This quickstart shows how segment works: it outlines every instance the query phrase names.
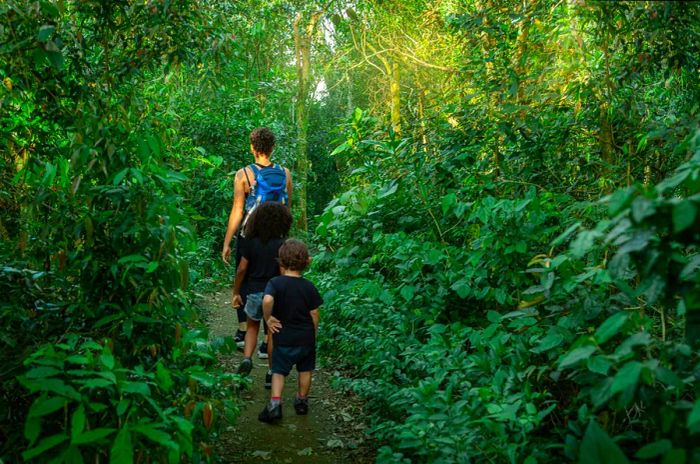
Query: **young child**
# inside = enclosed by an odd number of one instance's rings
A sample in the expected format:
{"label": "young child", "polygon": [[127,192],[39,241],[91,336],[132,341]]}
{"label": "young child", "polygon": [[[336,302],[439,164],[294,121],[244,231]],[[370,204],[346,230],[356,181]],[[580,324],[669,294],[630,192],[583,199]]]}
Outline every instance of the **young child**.
{"label": "young child", "polygon": [[[279,275],[278,252],[289,232],[292,220],[289,210],[285,205],[274,202],[266,202],[259,205],[246,225],[246,238],[241,241],[241,258],[236,271],[236,275],[234,283],[232,305],[236,308],[243,307],[247,318],[247,324],[244,348],[244,358],[238,369],[238,373],[245,375],[251,371],[253,365],[251,358],[256,345],[262,314],[263,292],[269,280],[274,277]],[[266,382],[266,388],[270,387],[272,373],[268,371]],[[271,359],[267,363],[271,368]],[[266,356],[269,348],[265,348]],[[261,355],[263,351],[261,346]]]}
{"label": "young child", "polygon": [[298,372],[298,390],[294,402],[294,409],[298,415],[308,414],[308,396],[311,384],[311,373],[315,369],[316,347],[316,337],[319,319],[318,308],[323,302],[318,290],[311,282],[302,277],[302,272],[311,264],[307,247],[301,240],[287,239],[279,250],[279,260],[281,275],[270,280],[265,289],[263,303],[263,315],[272,334],[273,347],[272,354],[272,388],[270,401],[258,416],[260,421],[270,423],[282,419],[281,397],[286,377],[295,364]]}

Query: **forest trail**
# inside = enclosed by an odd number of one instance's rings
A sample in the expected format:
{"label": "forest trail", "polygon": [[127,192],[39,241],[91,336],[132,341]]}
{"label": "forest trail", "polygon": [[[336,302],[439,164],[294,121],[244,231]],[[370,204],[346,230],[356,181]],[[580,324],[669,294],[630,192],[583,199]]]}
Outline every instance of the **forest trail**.
{"label": "forest trail", "polygon": [[[348,463],[362,464],[374,462],[375,452],[364,433],[365,426],[361,411],[361,401],[356,397],[332,388],[330,383],[334,373],[319,362],[313,380],[310,397],[310,410],[308,416],[297,416],[292,406],[297,380],[296,371],[292,372],[287,379],[283,396],[283,419],[278,425],[270,425],[259,422],[256,417],[269,397],[269,390],[264,389],[264,378],[267,367],[267,360],[259,359],[256,352],[253,358],[254,367],[250,375],[253,383],[241,393],[241,412],[235,424],[225,424],[216,451],[226,463],[257,463],[264,462],[290,464],[311,463],[325,464]],[[237,323],[235,314],[230,305],[230,290],[226,289],[206,296],[201,304],[209,310],[207,321],[212,338],[233,335]],[[242,352],[220,356],[223,369],[228,372],[235,372],[242,358]]]}

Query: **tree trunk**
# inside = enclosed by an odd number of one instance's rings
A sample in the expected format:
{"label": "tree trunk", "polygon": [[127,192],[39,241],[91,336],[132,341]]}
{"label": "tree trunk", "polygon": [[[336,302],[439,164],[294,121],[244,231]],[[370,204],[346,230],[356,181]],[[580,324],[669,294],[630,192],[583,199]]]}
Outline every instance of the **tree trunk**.
{"label": "tree trunk", "polygon": [[347,88],[346,102],[347,106],[347,117],[348,119],[352,118],[354,110],[354,104],[353,95],[352,82],[349,73],[346,72]]}
{"label": "tree trunk", "polygon": [[[517,81],[516,103],[522,105],[525,101],[525,95],[523,83],[527,72],[525,66],[525,57],[528,49],[529,23],[531,19],[528,13],[528,4],[526,0],[523,3],[522,19],[519,24],[514,56],[512,62],[512,67],[515,73]],[[524,109],[519,112],[520,117],[524,117]]]}
{"label": "tree trunk", "polygon": [[400,106],[401,102],[400,95],[400,71],[397,63],[393,63],[391,67],[390,80],[390,98],[391,120],[392,128],[395,134],[400,135],[401,131],[401,117]]}
{"label": "tree trunk", "polygon": [[[493,83],[495,79],[494,72],[494,62],[486,60],[484,64],[487,83],[485,87],[487,92],[488,105],[487,110],[487,119],[491,125],[496,126],[495,114],[494,109],[499,107],[501,95],[497,90]],[[481,42],[480,44],[483,57],[489,56],[491,50],[496,47],[496,40],[489,33],[490,24],[489,22],[488,13],[493,7],[491,0],[486,0],[483,4],[476,2],[476,8],[483,10],[484,16],[482,31],[480,35]],[[491,171],[496,179],[500,176],[500,141],[501,135],[494,131],[492,145],[492,169]]]}
{"label": "tree trunk", "polygon": [[[599,140],[602,160],[605,162],[600,173],[601,177],[608,179],[612,173],[611,169],[614,159],[614,131],[610,113],[614,93],[616,89],[611,75],[610,64],[610,51],[609,47],[610,33],[606,31],[603,44],[603,54],[605,67],[604,84],[602,91],[600,104],[600,121]],[[611,187],[606,190],[611,191]]]}
{"label": "tree trunk", "polygon": [[297,227],[303,231],[307,231],[308,227],[307,210],[307,184],[309,163],[308,158],[308,109],[307,104],[309,93],[311,68],[310,63],[311,41],[313,32],[320,13],[315,13],[310,19],[303,32],[301,26],[302,14],[298,13],[294,22],[295,51],[298,80],[298,90],[295,108],[295,120],[297,131],[297,156],[294,174],[297,184],[294,194],[294,203],[299,212],[297,220]]}
{"label": "tree trunk", "polygon": [[420,87],[418,93],[418,104],[417,108],[419,121],[420,138],[422,146],[423,151],[428,152],[428,142],[426,126],[424,111],[425,107],[425,96],[426,92],[424,88]]}

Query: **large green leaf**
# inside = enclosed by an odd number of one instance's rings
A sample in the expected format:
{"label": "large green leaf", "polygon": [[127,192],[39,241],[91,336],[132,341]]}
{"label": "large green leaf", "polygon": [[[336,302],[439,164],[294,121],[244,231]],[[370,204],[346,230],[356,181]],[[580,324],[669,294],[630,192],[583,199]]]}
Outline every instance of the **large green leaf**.
{"label": "large green leaf", "polygon": [[165,392],[169,392],[172,387],[173,383],[169,370],[160,362],[156,366],[156,379],[159,385]]}
{"label": "large green leaf", "polygon": [[613,393],[623,391],[637,384],[643,367],[641,363],[636,361],[632,361],[625,364],[616,374],[611,388]]}
{"label": "large green leaf", "polygon": [[636,458],[641,459],[649,459],[658,457],[668,452],[672,448],[672,444],[670,440],[666,439],[663,439],[646,445],[639,450],[635,455]]}
{"label": "large green leaf", "polygon": [[688,416],[687,423],[688,428],[694,428],[700,425],[700,399],[696,400],[692,409]]}
{"label": "large green leaf", "polygon": [[564,355],[560,360],[558,364],[558,369],[563,369],[572,366],[576,364],[582,360],[586,359],[592,354],[596,351],[596,347],[592,345],[587,345],[577,348],[570,352]]}
{"label": "large green leaf", "polygon": [[629,462],[625,455],[615,442],[610,438],[606,432],[599,427],[594,419],[589,423],[580,446],[579,459],[579,464],[623,464]]}
{"label": "large green leaf", "polygon": [[71,433],[72,440],[74,440],[81,435],[85,427],[86,419],[85,412],[83,404],[80,405],[73,414],[72,418]]}
{"label": "large green leaf", "polygon": [[128,428],[126,426],[119,431],[110,451],[110,464],[133,464],[133,448],[131,438],[131,434]]}
{"label": "large green leaf", "polygon": [[536,347],[531,349],[531,351],[537,353],[541,353],[552,349],[559,346],[564,340],[564,336],[559,333],[550,331],[540,342]]}
{"label": "large green leaf", "polygon": [[28,417],[40,417],[49,414],[62,408],[66,405],[68,400],[64,397],[60,396],[48,398],[46,395],[42,395],[33,402],[28,413]]}
{"label": "large green leaf", "polygon": [[60,433],[46,438],[39,443],[36,447],[26,451],[22,453],[22,456],[26,462],[53,448],[62,443],[68,439],[68,435]]}
{"label": "large green leaf", "polygon": [[596,331],[595,334],[596,341],[601,345],[617,334],[627,320],[628,316],[626,312],[618,312],[609,317]]}
{"label": "large green leaf", "polygon": [[176,443],[172,441],[170,434],[158,429],[155,425],[147,424],[138,424],[140,425],[133,426],[132,430],[139,433],[143,435],[155,443],[159,444],[164,445],[173,449],[179,449],[179,447]]}
{"label": "large green leaf", "polygon": [[26,373],[26,377],[30,379],[35,379],[49,377],[62,373],[62,371],[57,369],[53,367],[45,366],[41,366],[33,368]]}
{"label": "large green leaf", "polygon": [[676,233],[682,232],[693,224],[695,220],[697,212],[697,207],[690,201],[686,200],[682,200],[673,206],[672,213],[673,228]]}
{"label": "large green leaf", "polygon": [[98,428],[96,429],[90,430],[83,433],[72,439],[72,444],[84,444],[91,443],[102,440],[114,432],[115,429],[111,428]]}

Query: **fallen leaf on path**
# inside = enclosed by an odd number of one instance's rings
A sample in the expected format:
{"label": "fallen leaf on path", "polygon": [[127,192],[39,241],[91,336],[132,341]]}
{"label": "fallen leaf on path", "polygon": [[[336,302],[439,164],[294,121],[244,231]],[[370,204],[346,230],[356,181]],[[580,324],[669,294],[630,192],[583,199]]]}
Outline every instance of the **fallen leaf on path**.
{"label": "fallen leaf on path", "polygon": [[264,451],[256,450],[258,451],[254,451],[251,455],[254,457],[259,457],[266,461],[271,459],[271,456],[272,452],[270,451]]}
{"label": "fallen leaf on path", "polygon": [[331,448],[343,448],[344,445],[342,441],[338,439],[329,439],[326,444],[326,447]]}
{"label": "fallen leaf on path", "polygon": [[302,456],[311,456],[313,451],[311,447],[307,447],[297,452],[297,455]]}

